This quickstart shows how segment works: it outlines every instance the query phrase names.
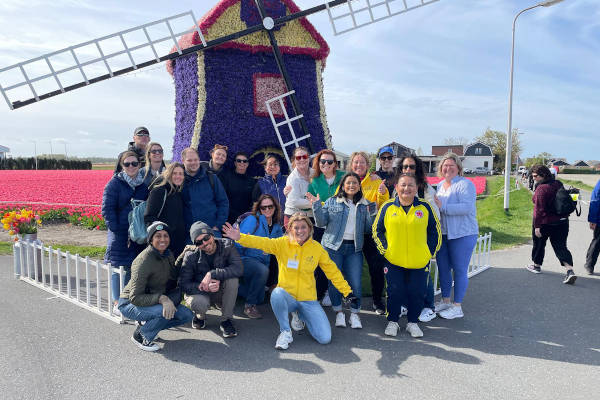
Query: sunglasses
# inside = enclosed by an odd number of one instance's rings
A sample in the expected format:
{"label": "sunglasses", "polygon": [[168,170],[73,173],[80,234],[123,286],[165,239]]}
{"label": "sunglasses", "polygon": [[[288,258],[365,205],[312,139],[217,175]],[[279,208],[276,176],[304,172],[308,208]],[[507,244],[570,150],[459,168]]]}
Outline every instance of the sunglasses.
{"label": "sunglasses", "polygon": [[303,160],[303,159],[305,160],[309,158],[309,157],[306,153],[305,155],[295,156],[295,159],[298,160]]}
{"label": "sunglasses", "polygon": [[380,160],[385,161],[389,161],[393,160],[394,156],[380,156]]}
{"label": "sunglasses", "polygon": [[235,162],[240,163],[248,163],[248,160],[246,159],[235,159]]}
{"label": "sunglasses", "polygon": [[211,235],[207,235],[202,238],[195,241],[195,245],[200,246],[201,246],[205,243],[209,241],[211,237]]}
{"label": "sunglasses", "polygon": [[537,178],[539,176],[536,174],[532,174],[533,179],[534,178]]}
{"label": "sunglasses", "polygon": [[163,150],[161,149],[153,149],[149,151],[153,154],[163,154]]}
{"label": "sunglasses", "polygon": [[324,159],[320,159],[320,161],[319,161],[321,165],[330,164],[328,165],[333,165],[334,161],[335,160]]}
{"label": "sunglasses", "polygon": [[402,169],[405,169],[416,170],[416,164],[413,164],[409,165],[402,165]]}
{"label": "sunglasses", "polygon": [[262,211],[274,209],[276,207],[272,204],[268,204],[270,205],[262,205],[260,206],[260,210],[262,210]]}
{"label": "sunglasses", "polygon": [[132,162],[123,162],[123,166],[126,168],[131,167],[129,166],[136,167],[140,164],[139,163],[138,161],[134,161]]}

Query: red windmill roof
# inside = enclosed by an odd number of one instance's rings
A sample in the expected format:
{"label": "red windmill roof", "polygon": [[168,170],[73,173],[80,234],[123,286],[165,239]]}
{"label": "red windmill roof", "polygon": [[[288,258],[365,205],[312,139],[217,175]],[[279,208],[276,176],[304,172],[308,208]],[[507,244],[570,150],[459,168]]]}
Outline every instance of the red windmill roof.
{"label": "red windmill roof", "polygon": [[[308,55],[318,60],[324,60],[328,55],[330,50],[326,41],[306,18],[302,17],[297,20],[310,36],[316,43],[318,47],[302,46],[294,45],[296,46],[287,45],[278,39],[280,51],[284,54],[297,54]],[[209,30],[229,9],[243,0],[220,0],[213,8],[198,21],[198,25],[204,36],[207,41],[215,39],[217,37],[211,37]],[[272,52],[272,46],[263,44],[251,44],[240,42],[239,39],[227,42],[217,47],[219,49],[233,48],[254,53],[261,52]],[[178,42],[181,49],[188,48],[202,43],[197,32],[193,32],[182,36]],[[293,0],[277,0],[286,6],[290,13],[295,13],[301,11],[299,7],[295,4]],[[167,70],[172,76],[173,72],[172,61],[167,61]],[[234,29],[224,35],[234,33],[238,30]],[[170,52],[172,53],[177,51],[175,45]],[[286,25],[295,22],[290,20]],[[280,29],[285,30],[285,25]],[[246,25],[242,20],[240,23]]]}

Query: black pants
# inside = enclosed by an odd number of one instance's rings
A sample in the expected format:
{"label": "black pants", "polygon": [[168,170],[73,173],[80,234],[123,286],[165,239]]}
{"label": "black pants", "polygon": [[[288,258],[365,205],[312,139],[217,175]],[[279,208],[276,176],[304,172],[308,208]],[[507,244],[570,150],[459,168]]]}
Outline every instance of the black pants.
{"label": "black pants", "polygon": [[385,276],[383,270],[385,261],[384,257],[380,254],[372,237],[373,236],[369,234],[364,236],[363,253],[366,259],[369,268],[369,272],[371,280],[371,286],[374,305],[382,305],[382,298],[385,281]]}
{"label": "black pants", "polygon": [[587,252],[585,268],[593,271],[599,255],[600,253],[600,224],[597,224],[593,232],[593,238],[590,244]]}
{"label": "black pants", "polygon": [[[316,288],[317,298],[320,299],[324,296],[328,288],[328,280],[326,276],[320,267],[317,267],[314,272],[316,283]],[[318,227],[314,227],[313,239],[320,243],[325,230],[326,229]]]}
{"label": "black pants", "polygon": [[569,231],[569,224],[567,219],[554,224],[550,224],[542,225],[540,230],[542,235],[539,239],[535,234],[535,228],[532,227],[533,248],[532,251],[532,261],[538,265],[542,265],[544,259],[546,243],[548,238],[556,255],[562,265],[567,264],[571,266],[573,265],[573,259],[571,254],[567,247],[567,239]]}

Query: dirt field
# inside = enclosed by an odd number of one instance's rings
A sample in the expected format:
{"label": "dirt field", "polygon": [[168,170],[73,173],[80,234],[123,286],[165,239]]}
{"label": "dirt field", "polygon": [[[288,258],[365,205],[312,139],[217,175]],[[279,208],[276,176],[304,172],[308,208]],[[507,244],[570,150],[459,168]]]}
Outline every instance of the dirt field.
{"label": "dirt field", "polygon": [[[83,246],[106,246],[106,239],[107,231],[102,231],[90,230],[64,223],[58,224],[48,224],[41,227],[38,231],[38,237],[44,244],[51,245],[61,244]],[[4,231],[0,231],[0,241],[11,241],[11,237]]]}
{"label": "dirt field", "polygon": [[559,174],[557,179],[564,179],[576,181],[578,180],[584,183],[593,187],[594,187],[600,178],[600,175],[588,174]]}

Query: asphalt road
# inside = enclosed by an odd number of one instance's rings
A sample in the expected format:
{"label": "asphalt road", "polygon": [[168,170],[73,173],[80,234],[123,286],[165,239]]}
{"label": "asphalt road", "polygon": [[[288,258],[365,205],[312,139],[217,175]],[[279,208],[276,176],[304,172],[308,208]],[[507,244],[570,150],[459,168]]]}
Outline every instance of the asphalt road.
{"label": "asphalt road", "polygon": [[[243,318],[240,303],[236,309],[237,338],[222,339],[216,317],[209,317],[207,330],[195,331],[189,326],[160,333],[162,350],[156,353],[142,352],[129,341],[134,326],[115,324],[12,277],[12,257],[0,257],[0,308],[4,317],[0,327],[0,396],[4,399],[102,399],[279,398],[293,399],[352,398],[537,399],[596,399],[600,397],[600,324],[598,308],[600,301],[600,276],[585,276],[582,265],[591,234],[585,221],[588,207],[584,205],[584,216],[572,219],[569,240],[579,278],[573,287],[561,284],[563,272],[551,249],[547,253],[542,275],[533,275],[523,268],[529,260],[531,245],[492,253],[492,269],[473,278],[464,304],[465,318],[451,321],[437,319],[421,326],[426,336],[416,341],[404,332],[394,339],[384,336],[385,319],[368,311],[362,312],[363,330],[333,328],[333,341],[330,345],[320,346],[306,334],[296,335],[290,349],[284,352],[273,349],[278,327],[267,305],[260,307],[267,317],[261,321]],[[370,309],[370,299],[366,299],[363,309]],[[335,315],[327,311],[332,323]]]}

